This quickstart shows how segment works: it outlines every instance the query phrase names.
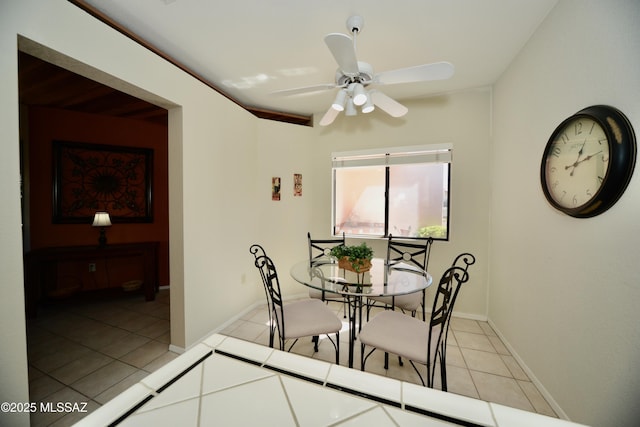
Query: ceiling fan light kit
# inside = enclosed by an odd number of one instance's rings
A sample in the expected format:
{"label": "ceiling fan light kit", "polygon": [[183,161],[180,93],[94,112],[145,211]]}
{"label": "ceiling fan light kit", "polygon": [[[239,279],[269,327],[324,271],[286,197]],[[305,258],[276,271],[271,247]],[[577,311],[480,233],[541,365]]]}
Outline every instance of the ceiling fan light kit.
{"label": "ceiling fan light kit", "polygon": [[357,110],[353,101],[353,100],[350,99],[347,104],[345,114],[347,116],[356,116],[357,114]]}
{"label": "ceiling fan light kit", "polygon": [[332,106],[333,109],[339,112],[344,110],[348,94],[346,90],[342,88],[337,94]]}
{"label": "ceiling fan light kit", "polygon": [[363,85],[360,83],[354,83],[353,86],[353,93],[352,97],[353,99],[353,103],[357,106],[361,106],[365,104],[368,98]]}
{"label": "ceiling fan light kit", "polygon": [[346,116],[357,116],[356,106],[362,107],[362,113],[371,113],[376,107],[395,118],[404,116],[408,111],[406,107],[380,91],[368,89],[370,85],[375,86],[449,79],[455,71],[453,65],[447,62],[440,62],[393,70],[375,74],[371,65],[357,60],[356,51],[356,37],[362,30],[364,23],[363,18],[357,15],[347,18],[347,29],[352,36],[339,33],[328,34],[324,39],[338,66],[334,84],[325,84],[279,91],[283,95],[292,95],[329,89],[340,88],[334,101],[319,123],[322,127],[332,123],[341,111],[345,111]]}
{"label": "ceiling fan light kit", "polygon": [[372,98],[369,96],[367,99],[366,103],[362,106],[362,113],[366,114],[370,113],[374,111],[375,107],[373,103]]}

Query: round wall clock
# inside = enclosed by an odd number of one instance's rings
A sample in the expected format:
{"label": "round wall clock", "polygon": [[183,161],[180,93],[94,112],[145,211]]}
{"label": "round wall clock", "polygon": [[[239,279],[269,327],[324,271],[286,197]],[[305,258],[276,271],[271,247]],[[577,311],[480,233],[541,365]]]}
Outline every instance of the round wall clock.
{"label": "round wall clock", "polygon": [[614,205],[626,189],[634,170],[636,157],[636,141],[634,131],[629,121],[622,112],[611,106],[595,105],[586,108],[567,118],[555,130],[547,143],[542,159],[540,174],[542,188],[547,199],[551,205],[565,214],[579,218],[593,217],[602,213]]}

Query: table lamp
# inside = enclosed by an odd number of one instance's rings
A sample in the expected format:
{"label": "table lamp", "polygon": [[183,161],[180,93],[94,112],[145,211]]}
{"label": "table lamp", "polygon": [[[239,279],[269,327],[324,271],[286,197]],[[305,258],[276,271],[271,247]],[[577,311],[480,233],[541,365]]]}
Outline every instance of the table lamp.
{"label": "table lamp", "polygon": [[95,212],[94,218],[92,226],[95,227],[100,227],[100,233],[98,241],[100,246],[105,246],[107,242],[106,233],[105,228],[112,225],[110,219],[108,212]]}

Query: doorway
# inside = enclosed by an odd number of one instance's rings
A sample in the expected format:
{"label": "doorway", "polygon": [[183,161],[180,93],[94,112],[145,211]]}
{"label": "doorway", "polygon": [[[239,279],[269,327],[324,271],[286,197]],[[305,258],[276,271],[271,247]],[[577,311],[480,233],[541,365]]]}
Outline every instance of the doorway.
{"label": "doorway", "polygon": [[[142,126],[164,128],[163,146],[156,147],[154,161],[155,180],[154,185],[154,230],[141,239],[160,241],[160,289],[154,301],[147,302],[143,295],[122,291],[96,298],[90,292],[59,296],[40,295],[37,317],[27,320],[30,401],[58,401],[87,402],[87,409],[92,410],[175,357],[175,353],[168,351],[170,343],[170,312],[168,236],[168,196],[162,197],[161,192],[167,193],[167,162],[168,114],[167,110],[79,75],[20,50],[19,60],[20,127],[23,225],[23,245],[25,252],[42,247],[93,244],[97,236],[89,224],[52,224],[50,199],[52,173],[34,169],[33,158],[50,163],[50,147],[40,144],[44,139],[50,144],[48,135],[57,133],[67,139],[82,138],[84,143],[91,139],[90,127],[101,121],[130,124],[140,122]],[[109,243],[135,241],[135,224],[114,224],[109,231]],[[77,119],[73,131],[86,127],[80,133],[64,130],[64,122]],[[33,415],[37,417],[64,417],[81,414],[45,413]],[[34,424],[49,424],[59,419],[31,419]],[[43,132],[44,125],[50,122],[57,127],[55,132]],[[164,188],[157,182],[164,180]],[[80,282],[87,272],[80,274]],[[147,233],[150,226],[144,223]]]}

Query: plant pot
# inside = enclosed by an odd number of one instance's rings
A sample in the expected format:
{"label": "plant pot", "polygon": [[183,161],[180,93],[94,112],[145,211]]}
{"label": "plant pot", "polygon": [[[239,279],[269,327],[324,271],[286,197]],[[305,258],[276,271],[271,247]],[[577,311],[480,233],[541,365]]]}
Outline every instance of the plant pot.
{"label": "plant pot", "polygon": [[361,259],[363,260],[358,259],[353,262],[354,263],[350,262],[348,257],[345,257],[338,259],[338,264],[339,268],[343,268],[343,269],[358,273],[362,273],[371,270],[371,261],[367,259]]}

